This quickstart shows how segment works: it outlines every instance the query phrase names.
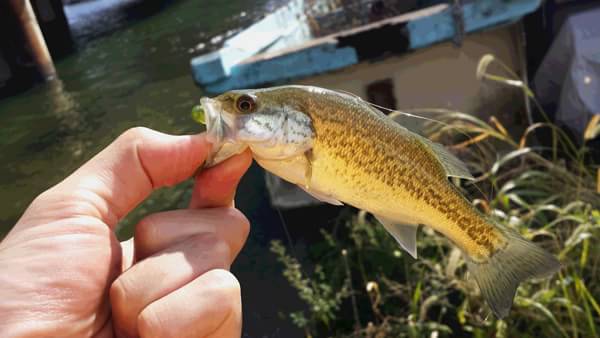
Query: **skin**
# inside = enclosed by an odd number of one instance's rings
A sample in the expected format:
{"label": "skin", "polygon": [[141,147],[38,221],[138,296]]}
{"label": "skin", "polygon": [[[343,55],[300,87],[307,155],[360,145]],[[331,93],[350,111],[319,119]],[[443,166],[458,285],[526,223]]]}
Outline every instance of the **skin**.
{"label": "skin", "polygon": [[239,282],[228,270],[244,243],[249,231],[248,221],[233,205],[232,201],[239,179],[251,163],[251,155],[245,152],[195,176],[195,185],[189,208],[148,215],[136,225],[134,238],[121,244],[113,234],[116,224],[155,189],[176,184],[192,176],[212,149],[204,134],[191,136],[170,136],[139,127],[124,133],[105,149],[64,180],[37,197],[0,245],[0,286],[0,331],[4,337],[239,337],[241,333],[241,307]]}

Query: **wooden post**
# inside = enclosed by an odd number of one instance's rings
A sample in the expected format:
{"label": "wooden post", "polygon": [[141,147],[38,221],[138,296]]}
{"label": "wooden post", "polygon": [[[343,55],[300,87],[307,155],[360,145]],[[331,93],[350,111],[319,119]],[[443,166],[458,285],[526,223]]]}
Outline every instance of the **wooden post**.
{"label": "wooden post", "polygon": [[14,13],[22,29],[27,43],[32,53],[33,58],[39,71],[46,81],[49,81],[55,78],[56,72],[52,59],[41,31],[36,17],[29,0],[9,0]]}

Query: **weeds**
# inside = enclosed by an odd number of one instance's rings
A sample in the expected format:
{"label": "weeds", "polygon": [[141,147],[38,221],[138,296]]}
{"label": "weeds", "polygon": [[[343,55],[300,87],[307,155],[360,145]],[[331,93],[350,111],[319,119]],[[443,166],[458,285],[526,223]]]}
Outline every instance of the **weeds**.
{"label": "weeds", "polygon": [[[523,236],[541,245],[558,256],[562,264],[562,270],[552,278],[527,281],[519,286],[510,315],[503,320],[495,319],[485,304],[474,282],[469,277],[461,253],[444,238],[426,227],[418,239],[419,259],[414,260],[399,249],[396,243],[371,216],[361,210],[345,221],[342,229],[332,232],[323,231],[324,241],[314,247],[319,263],[310,276],[303,274],[299,263],[287,254],[284,247],[278,242],[273,243],[272,249],[284,266],[284,274],[308,305],[308,309],[290,315],[297,325],[305,330],[306,336],[371,337],[430,337],[453,336],[494,337],[598,337],[600,333],[600,276],[600,201],[596,180],[600,180],[598,168],[589,160],[587,142],[600,134],[599,118],[592,119],[579,146],[564,131],[549,121],[532,124],[525,129],[520,137],[512,137],[503,125],[493,117],[487,122],[470,115],[452,111],[425,109],[408,112],[413,114],[434,113],[441,123],[430,123],[426,131],[430,138],[451,146],[478,176],[474,184],[466,184],[462,188],[477,206],[503,223],[518,230]],[[491,56],[484,56],[478,68],[478,77],[483,81],[495,81],[522,88],[525,96],[539,106],[529,88],[515,77],[509,78],[488,73],[489,64],[499,62]],[[536,143],[532,133],[543,128],[551,130],[550,146]],[[510,68],[500,65],[511,75]]]}

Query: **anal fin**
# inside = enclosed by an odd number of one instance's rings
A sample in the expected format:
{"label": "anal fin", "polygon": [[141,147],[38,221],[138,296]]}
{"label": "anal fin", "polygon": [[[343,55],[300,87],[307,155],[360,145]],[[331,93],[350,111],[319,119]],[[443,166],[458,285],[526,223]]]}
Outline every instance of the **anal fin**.
{"label": "anal fin", "polygon": [[377,219],[384,227],[396,240],[403,249],[410,254],[413,258],[417,259],[417,250],[416,239],[417,235],[418,225],[414,224],[407,224],[399,223],[381,216],[374,215]]}

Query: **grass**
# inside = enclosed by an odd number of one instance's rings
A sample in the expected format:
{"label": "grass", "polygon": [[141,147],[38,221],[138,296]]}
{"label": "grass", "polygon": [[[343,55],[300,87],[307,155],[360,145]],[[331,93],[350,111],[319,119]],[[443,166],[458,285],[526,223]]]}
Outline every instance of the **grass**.
{"label": "grass", "polygon": [[[474,204],[503,223],[518,230],[523,236],[539,244],[559,257],[562,267],[559,273],[548,279],[530,280],[520,285],[510,315],[502,320],[495,319],[481,297],[475,283],[470,279],[461,253],[444,238],[426,227],[418,239],[419,259],[414,260],[403,252],[379,224],[367,212],[348,209],[339,228],[323,232],[323,241],[312,246],[311,256],[315,266],[310,272],[288,253],[280,242],[272,242],[272,249],[284,267],[284,275],[308,306],[289,315],[292,321],[304,330],[306,337],[432,337],[455,336],[490,337],[596,337],[600,336],[600,242],[600,198],[598,194],[600,176],[598,168],[592,161],[587,144],[600,133],[600,118],[592,118],[579,144],[574,141],[560,128],[548,120],[527,126],[516,138],[493,116],[487,121],[459,112],[436,109],[422,109],[407,112],[413,114],[433,114],[438,122],[427,123],[426,134],[432,139],[448,144],[459,157],[463,159],[478,177],[473,184],[464,184],[461,188]],[[521,88],[525,97],[544,114],[532,93],[509,69],[492,56],[483,57],[477,71],[478,78]],[[550,141],[548,145],[538,143],[533,134],[544,129],[549,131]],[[493,64],[499,65],[505,75],[492,74],[488,71]]]}

